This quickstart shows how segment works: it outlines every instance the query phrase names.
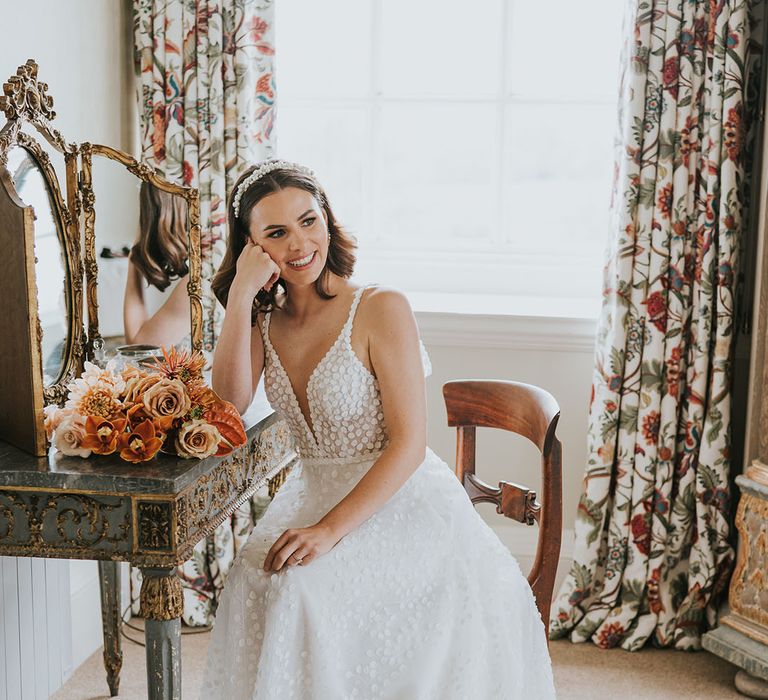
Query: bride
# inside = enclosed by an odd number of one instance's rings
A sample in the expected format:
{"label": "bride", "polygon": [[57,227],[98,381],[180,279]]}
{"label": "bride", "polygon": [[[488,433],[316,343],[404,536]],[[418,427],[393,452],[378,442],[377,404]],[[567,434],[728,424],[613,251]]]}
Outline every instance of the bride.
{"label": "bride", "polygon": [[281,161],[267,161],[242,173],[230,202],[228,250],[212,286],[227,310],[213,361],[213,388],[243,411],[249,406],[263,372],[268,401],[291,428],[299,460],[233,563],[220,599],[209,647],[201,698],[330,700],[382,698],[404,700],[478,700],[502,698],[553,699],[554,689],[544,629],[531,591],[514,558],[476,512],[451,468],[427,447],[425,377],[431,369],[410,306],[402,292],[373,285],[352,285],[355,243],[337,222],[323,190],[309,169]]}

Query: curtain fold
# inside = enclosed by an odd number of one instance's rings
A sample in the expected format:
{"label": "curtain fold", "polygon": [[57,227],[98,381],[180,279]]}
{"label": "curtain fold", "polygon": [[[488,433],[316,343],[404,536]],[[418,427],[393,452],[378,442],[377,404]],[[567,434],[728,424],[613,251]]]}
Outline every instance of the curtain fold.
{"label": "curtain fold", "polygon": [[736,295],[742,242],[747,124],[746,85],[759,52],[750,41],[757,0],[649,0],[627,3],[609,248],[604,278],[604,300],[598,332],[588,430],[588,462],[576,519],[574,563],[553,605],[551,636],[634,650],[647,643],[684,649],[700,648],[700,635],[715,624],[719,595],[727,585],[734,555],[729,540],[730,498],[730,399]]}
{"label": "curtain fold", "polygon": [[[199,188],[202,246],[203,350],[212,351],[224,312],[211,292],[210,283],[224,253],[226,236],[226,206],[232,187],[243,167],[274,154],[273,130],[275,107],[274,61],[274,8],[272,0],[134,0],[133,12],[136,70],[138,75],[141,158],[170,180]],[[231,563],[269,500],[263,492],[242,506],[210,536],[196,545],[194,557],[179,568],[185,599],[183,621],[190,625],[211,625],[218,596]],[[139,569],[131,568],[133,613],[138,614]]]}

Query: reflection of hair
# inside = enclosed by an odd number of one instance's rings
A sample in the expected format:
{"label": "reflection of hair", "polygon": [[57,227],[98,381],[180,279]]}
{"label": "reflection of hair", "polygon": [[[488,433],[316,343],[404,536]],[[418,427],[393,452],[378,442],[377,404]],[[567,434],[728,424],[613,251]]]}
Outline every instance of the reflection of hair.
{"label": "reflection of hair", "polygon": [[[249,186],[240,197],[239,216],[235,216],[231,200],[228,209],[229,234],[224,258],[211,283],[212,290],[219,301],[226,307],[229,290],[236,273],[236,263],[249,235],[248,221],[252,210],[265,196],[288,187],[296,187],[312,194],[327,216],[327,224],[330,237],[327,259],[323,270],[315,283],[315,288],[319,296],[324,299],[334,298],[327,290],[327,280],[330,272],[346,278],[352,275],[356,258],[355,254],[356,240],[338,224],[332,211],[326,194],[314,177],[296,168],[285,167],[271,171]],[[274,308],[278,287],[286,288],[281,277],[268,293],[260,289],[254,303],[254,322],[256,311],[268,311]],[[244,171],[235,184],[232,193],[236,193],[241,182],[252,173],[257,166],[252,166]]]}
{"label": "reflection of hair", "polygon": [[146,182],[142,182],[140,189],[139,239],[131,250],[130,259],[150,284],[163,291],[168,287],[172,279],[182,277],[188,273],[187,258],[188,260],[187,203],[183,197],[166,192]]}

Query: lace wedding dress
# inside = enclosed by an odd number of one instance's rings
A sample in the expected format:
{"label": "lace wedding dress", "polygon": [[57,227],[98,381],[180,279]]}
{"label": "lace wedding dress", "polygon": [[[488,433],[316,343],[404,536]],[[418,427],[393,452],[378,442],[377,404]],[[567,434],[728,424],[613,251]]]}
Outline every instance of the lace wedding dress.
{"label": "lace wedding dress", "polygon": [[[314,525],[353,488],[388,443],[378,384],[353,351],[350,341],[354,316],[364,288],[358,289],[340,336],[314,370],[308,382],[309,422],[304,418],[287,375],[269,339],[269,314],[264,318],[265,388],[270,403],[290,425],[300,458],[230,568],[212,629],[201,699],[342,700],[384,698],[394,700],[478,700],[510,698],[554,699],[554,687],[544,630],[531,591],[515,559],[475,511],[452,469],[429,448],[420,467],[386,504],[326,554],[305,565],[267,573],[262,568],[267,551],[284,530]],[[426,375],[430,373],[429,359],[421,346]]]}

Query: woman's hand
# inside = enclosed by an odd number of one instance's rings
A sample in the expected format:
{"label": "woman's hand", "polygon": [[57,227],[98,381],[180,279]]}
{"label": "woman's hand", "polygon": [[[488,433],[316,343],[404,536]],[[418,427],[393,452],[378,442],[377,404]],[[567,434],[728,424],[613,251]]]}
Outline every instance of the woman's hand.
{"label": "woman's hand", "polygon": [[236,274],[232,284],[237,286],[241,292],[250,295],[252,299],[262,289],[268,292],[280,277],[280,268],[263,248],[259,245],[254,243],[249,237],[237,260],[236,267]]}
{"label": "woman's hand", "polygon": [[264,564],[264,571],[279,571],[285,567],[300,565],[305,565],[331,550],[339,542],[330,529],[324,525],[318,524],[311,527],[286,530],[274,543],[267,554]]}

